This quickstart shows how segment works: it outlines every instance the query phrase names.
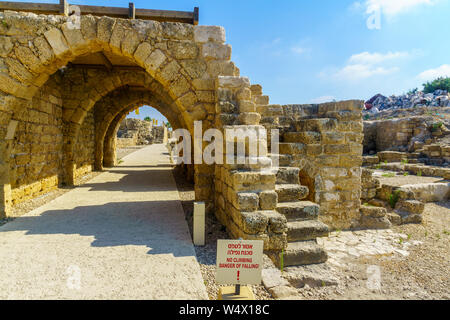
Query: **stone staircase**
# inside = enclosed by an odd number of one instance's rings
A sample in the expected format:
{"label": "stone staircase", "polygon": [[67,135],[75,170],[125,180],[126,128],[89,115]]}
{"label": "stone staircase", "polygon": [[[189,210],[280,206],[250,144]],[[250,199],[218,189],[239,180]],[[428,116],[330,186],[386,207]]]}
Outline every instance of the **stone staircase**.
{"label": "stone staircase", "polygon": [[[281,255],[274,257],[275,263],[279,265],[283,264],[284,267],[320,263],[327,261],[327,255],[323,248],[319,246],[316,240],[317,237],[328,236],[329,232],[328,226],[318,220],[319,206],[312,202],[303,200],[308,196],[309,192],[308,187],[300,185],[299,174],[300,169],[296,167],[282,166],[277,172],[275,189],[278,195],[278,204],[276,210],[287,218],[287,229],[288,247],[283,253],[283,262],[281,262]],[[282,156],[282,161],[284,164],[289,157]]]}

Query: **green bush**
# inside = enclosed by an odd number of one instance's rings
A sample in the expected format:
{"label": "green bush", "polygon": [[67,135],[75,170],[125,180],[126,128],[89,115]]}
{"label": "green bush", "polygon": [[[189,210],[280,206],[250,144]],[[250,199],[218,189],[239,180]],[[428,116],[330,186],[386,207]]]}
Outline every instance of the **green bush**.
{"label": "green bush", "polygon": [[439,129],[443,126],[443,123],[441,122],[437,123],[435,123],[433,124],[431,129],[433,133],[434,132],[437,131]]}
{"label": "green bush", "polygon": [[428,83],[423,84],[424,88],[424,93],[432,93],[438,89],[443,90],[450,92],[450,78],[445,78],[441,77],[431,82],[426,82]]}

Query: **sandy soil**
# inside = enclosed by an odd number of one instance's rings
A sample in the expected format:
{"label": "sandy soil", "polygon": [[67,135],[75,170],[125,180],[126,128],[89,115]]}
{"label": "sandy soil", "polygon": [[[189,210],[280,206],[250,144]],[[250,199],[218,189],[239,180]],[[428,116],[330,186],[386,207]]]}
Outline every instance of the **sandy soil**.
{"label": "sandy soil", "polygon": [[[306,299],[425,299],[450,299],[450,201],[438,203],[428,203],[425,207],[423,225],[411,224],[392,227],[393,232],[407,235],[407,239],[398,238],[398,241],[419,241],[423,243],[408,248],[409,256],[395,255],[377,255],[373,256],[347,259],[345,266],[341,268],[334,268],[334,275],[339,278],[339,285],[319,288],[307,288],[298,289],[299,294]],[[380,287],[375,289],[368,284],[371,277],[369,270],[374,266],[380,269]]]}

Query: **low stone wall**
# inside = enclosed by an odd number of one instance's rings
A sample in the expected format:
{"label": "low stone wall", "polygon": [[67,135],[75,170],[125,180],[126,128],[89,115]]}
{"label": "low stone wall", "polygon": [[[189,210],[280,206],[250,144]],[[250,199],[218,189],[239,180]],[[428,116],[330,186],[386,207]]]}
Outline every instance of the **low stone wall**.
{"label": "low stone wall", "polygon": [[438,137],[446,133],[439,127],[447,121],[437,117],[422,115],[424,116],[416,116],[393,119],[387,119],[371,121],[364,121],[364,138],[363,142],[365,154],[374,153],[382,151],[391,151],[412,152],[417,149],[421,148],[424,142],[430,143],[434,137]]}
{"label": "low stone wall", "polygon": [[117,138],[116,141],[116,147],[119,148],[123,148],[132,147],[137,145],[137,137],[133,137],[135,138]]}

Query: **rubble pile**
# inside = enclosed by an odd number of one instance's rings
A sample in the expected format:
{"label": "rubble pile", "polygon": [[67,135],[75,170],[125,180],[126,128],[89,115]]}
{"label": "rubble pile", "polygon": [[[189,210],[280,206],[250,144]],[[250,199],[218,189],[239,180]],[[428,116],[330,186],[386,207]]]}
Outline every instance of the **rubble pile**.
{"label": "rubble pile", "polygon": [[367,112],[374,113],[378,113],[379,111],[391,109],[403,109],[417,107],[450,107],[450,94],[444,90],[437,90],[432,93],[425,93],[421,91],[414,91],[405,95],[395,96],[395,95],[388,97],[378,94],[366,101],[365,106]]}

